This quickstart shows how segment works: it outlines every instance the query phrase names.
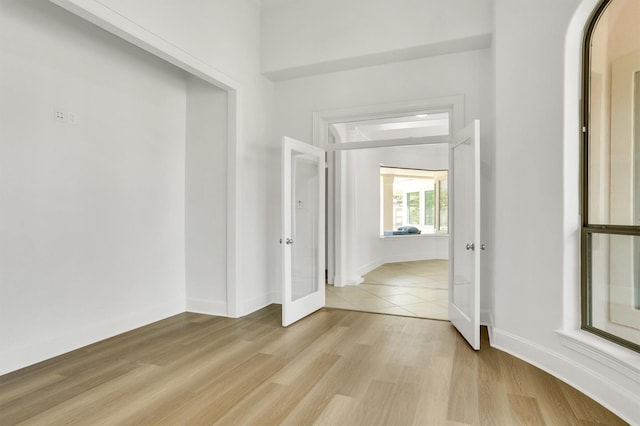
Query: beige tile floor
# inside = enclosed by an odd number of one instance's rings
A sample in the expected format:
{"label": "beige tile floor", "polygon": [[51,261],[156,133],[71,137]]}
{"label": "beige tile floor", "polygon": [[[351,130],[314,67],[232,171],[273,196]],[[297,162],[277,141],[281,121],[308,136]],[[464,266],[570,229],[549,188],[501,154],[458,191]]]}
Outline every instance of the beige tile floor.
{"label": "beige tile floor", "polygon": [[326,285],[326,306],[336,308],[442,320],[448,320],[448,260],[425,260],[421,261],[392,263],[385,264],[375,269],[364,276],[364,282],[357,286],[337,287]]}

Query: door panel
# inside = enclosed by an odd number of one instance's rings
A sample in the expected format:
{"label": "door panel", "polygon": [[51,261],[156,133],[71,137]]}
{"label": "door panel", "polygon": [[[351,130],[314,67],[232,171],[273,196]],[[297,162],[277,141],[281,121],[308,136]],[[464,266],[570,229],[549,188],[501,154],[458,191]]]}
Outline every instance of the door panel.
{"label": "door panel", "polygon": [[283,305],[282,325],[287,326],[321,308],[325,303],[325,276],[324,271],[325,243],[324,218],[325,188],[325,155],[323,150],[308,144],[284,136],[283,141],[283,174],[282,189],[283,227],[284,237],[282,241],[283,277]]}
{"label": "door panel", "polygon": [[480,144],[479,136],[480,124],[477,120],[459,133],[450,144],[449,160],[450,164],[450,195],[451,205],[449,277],[450,297],[449,317],[452,323],[475,350],[480,349],[480,253],[483,248],[480,238]]}

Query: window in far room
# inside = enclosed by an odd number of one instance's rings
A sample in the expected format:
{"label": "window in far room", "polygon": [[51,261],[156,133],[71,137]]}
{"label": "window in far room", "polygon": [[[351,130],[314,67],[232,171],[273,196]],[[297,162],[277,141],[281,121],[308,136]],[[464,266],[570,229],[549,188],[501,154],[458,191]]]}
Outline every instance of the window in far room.
{"label": "window in far room", "polygon": [[588,24],[584,51],[583,112],[583,156],[582,257],[582,328],[633,350],[640,351],[640,24],[640,0],[610,0],[603,1]]}
{"label": "window in far room", "polygon": [[447,188],[448,170],[427,170],[380,166],[380,234],[386,236],[420,234],[446,234],[448,230],[448,192]]}

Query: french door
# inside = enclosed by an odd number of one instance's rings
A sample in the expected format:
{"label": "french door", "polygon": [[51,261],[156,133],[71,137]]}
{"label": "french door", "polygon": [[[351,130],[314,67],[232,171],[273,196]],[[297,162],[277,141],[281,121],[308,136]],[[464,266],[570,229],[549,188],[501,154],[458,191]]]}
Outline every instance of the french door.
{"label": "french door", "polygon": [[481,244],[480,175],[480,121],[476,120],[455,136],[449,146],[450,211],[451,217],[449,240],[449,316],[452,323],[475,350],[480,350],[480,255],[485,246]]}
{"label": "french door", "polygon": [[282,221],[283,237],[281,241],[283,281],[282,299],[282,326],[287,326],[323,307],[325,302],[325,150],[288,137],[283,137]]}

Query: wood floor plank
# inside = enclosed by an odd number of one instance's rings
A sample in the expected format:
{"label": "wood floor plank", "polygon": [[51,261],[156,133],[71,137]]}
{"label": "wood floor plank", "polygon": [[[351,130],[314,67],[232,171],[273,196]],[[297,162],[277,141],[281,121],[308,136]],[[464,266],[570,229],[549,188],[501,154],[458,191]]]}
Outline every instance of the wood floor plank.
{"label": "wood floor plank", "polygon": [[470,424],[479,424],[480,420],[478,401],[478,369],[479,355],[463,342],[459,342],[456,346],[453,362],[454,366],[451,371],[450,388],[447,418],[449,420]]}
{"label": "wood floor plank", "polygon": [[335,395],[329,402],[313,424],[315,426],[333,426],[341,424],[354,424],[353,421],[350,417],[355,410],[355,403],[353,398],[341,395]]}
{"label": "wood floor plank", "polygon": [[486,346],[483,349],[479,354],[481,361],[478,366],[478,381],[477,385],[479,412],[479,424],[487,426],[516,424],[512,416],[506,389],[502,377],[502,373],[500,361],[500,352]]}
{"label": "wood floor plank", "polygon": [[235,367],[205,388],[200,390],[195,397],[189,400],[159,423],[163,425],[173,425],[185,423],[196,424],[213,424],[221,418],[245,397],[287,364],[283,361],[271,355],[259,353]]}
{"label": "wood floor plank", "polygon": [[66,379],[65,377],[57,374],[43,374],[35,377],[32,380],[16,383],[10,387],[0,390],[0,408],[19,398],[25,397],[28,395],[32,395],[45,388],[56,384]]}
{"label": "wood floor plank", "polygon": [[89,372],[82,372],[42,388],[35,392],[26,395],[0,407],[0,423],[15,424],[37,415],[78,396],[114,379],[126,374],[137,367],[126,360],[102,366]]}
{"label": "wood floor plank", "polygon": [[[283,384],[278,381],[270,380],[268,384],[250,395],[231,409],[227,414],[218,421],[220,425],[238,424],[280,424],[291,412],[299,402],[339,359],[338,355],[321,354],[315,358],[307,360],[308,356],[303,356],[302,368],[296,368],[296,377],[287,384]],[[259,413],[253,408],[261,404],[266,404],[265,410]],[[275,387],[272,385],[280,385]]]}
{"label": "wood floor plank", "polygon": [[[596,402],[586,397],[580,392],[565,383],[558,381],[558,385],[565,396],[567,401],[573,412],[579,420],[580,425],[590,423],[600,425],[612,425],[625,424],[619,418]],[[638,417],[638,422],[640,422],[640,413]]]}
{"label": "wood floor plank", "polygon": [[130,371],[99,386],[94,387],[89,390],[64,401],[45,411],[20,423],[25,426],[46,424],[57,425],[82,424],[92,424],[105,416],[96,416],[96,410],[109,411],[118,406],[119,399],[126,397],[122,389],[128,389],[146,376],[153,373],[160,367],[145,365]]}
{"label": "wood floor plank", "polygon": [[545,424],[543,417],[536,399],[534,398],[518,395],[509,394],[508,397],[511,411],[515,424],[521,425],[544,426]]}
{"label": "wood floor plank", "polygon": [[472,351],[451,325],[446,322],[328,309],[324,309],[287,328],[280,327],[281,308],[273,304],[239,320],[189,313],[181,314],[0,377],[0,426],[73,424],[86,425],[178,425],[182,424],[339,425],[504,425],[527,424],[566,425],[624,425],[623,421],[570,386],[528,364],[489,346],[485,332],[481,352]]}
{"label": "wood floor plank", "polygon": [[428,363],[420,372],[420,384],[418,392],[418,399],[420,403],[416,409],[413,420],[410,424],[417,426],[425,425],[429,422],[436,424],[445,424],[447,421],[452,372],[453,366],[453,357],[431,356]]}
{"label": "wood floor plank", "polygon": [[[370,382],[367,392],[363,396],[359,398],[359,403],[354,414],[354,424],[369,425],[374,426],[381,425],[379,426],[394,424],[408,424],[409,420],[413,418],[414,412],[406,413],[395,413],[391,411],[397,388],[396,384],[374,380]],[[408,417],[400,419],[399,417],[405,415]]]}

